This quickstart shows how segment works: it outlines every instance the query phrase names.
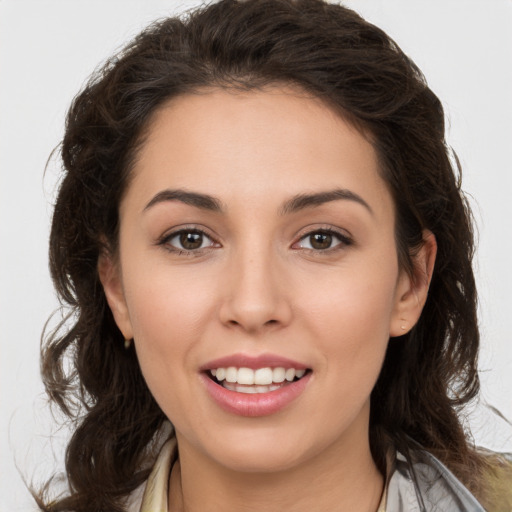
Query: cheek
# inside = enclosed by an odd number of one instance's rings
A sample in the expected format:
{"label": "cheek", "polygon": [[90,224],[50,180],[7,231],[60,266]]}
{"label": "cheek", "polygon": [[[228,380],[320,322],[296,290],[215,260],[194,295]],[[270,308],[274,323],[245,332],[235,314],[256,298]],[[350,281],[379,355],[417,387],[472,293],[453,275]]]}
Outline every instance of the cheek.
{"label": "cheek", "polygon": [[309,317],[313,320],[318,319],[319,327],[331,329],[333,333],[344,333],[349,336],[357,334],[364,338],[365,333],[375,332],[388,333],[391,316],[395,306],[396,270],[391,266],[388,272],[378,273],[372,273],[368,267],[360,273],[350,269],[333,272],[323,287],[319,282],[309,284],[304,282],[307,292],[302,295],[307,299],[302,303],[304,311],[311,311]]}
{"label": "cheek", "polygon": [[125,294],[136,341],[157,345],[161,343],[176,346],[189,339],[193,339],[202,328],[204,316],[212,309],[212,295],[211,290],[205,288],[203,284],[204,280],[194,273],[177,271],[165,265],[144,269],[134,268],[132,273],[128,268],[126,274],[129,278],[125,285]]}
{"label": "cheek", "polygon": [[192,356],[195,348],[202,338],[213,306],[212,295],[202,284],[202,279],[194,278],[183,272],[171,272],[168,266],[154,266],[146,269],[133,265],[132,269],[126,264],[125,295],[132,325],[137,355],[144,377],[153,395],[168,417],[172,419],[175,407],[181,407],[178,403],[180,396],[187,396],[186,392],[169,393],[170,388],[178,392],[185,384],[187,376],[196,370],[196,363]]}
{"label": "cheek", "polygon": [[389,257],[371,261],[361,262],[335,272],[320,286],[322,281],[315,283],[305,283],[309,293],[301,294],[308,299],[302,303],[303,318],[308,320],[308,328],[315,337],[317,346],[323,354],[325,366],[336,370],[337,376],[351,386],[359,379],[367,378],[371,381],[377,378],[389,339],[389,331],[396,300],[395,293],[398,267],[394,253],[390,253]]}
{"label": "cheek", "polygon": [[188,411],[187,418],[195,413],[190,408],[190,396],[188,386],[188,380],[194,367],[192,355],[202,328],[200,311],[205,310],[200,302],[204,299],[191,287],[177,287],[175,281],[165,279],[151,280],[149,275],[148,278],[132,285],[127,291],[128,302],[133,328],[135,349],[142,373],[151,393],[166,416],[174,424],[184,416],[183,411]]}
{"label": "cheek", "polygon": [[389,322],[391,310],[392,296],[388,287],[376,287],[367,282],[364,286],[359,278],[353,285],[350,280],[344,280],[344,285],[331,294],[324,294],[317,293],[310,297],[309,308],[309,329],[313,336],[315,347],[320,355],[318,368],[315,377],[320,389],[330,391],[315,397],[314,407],[325,419],[325,427],[338,434],[348,428],[360,415],[363,408],[368,405],[370,396],[380,373],[389,340]]}

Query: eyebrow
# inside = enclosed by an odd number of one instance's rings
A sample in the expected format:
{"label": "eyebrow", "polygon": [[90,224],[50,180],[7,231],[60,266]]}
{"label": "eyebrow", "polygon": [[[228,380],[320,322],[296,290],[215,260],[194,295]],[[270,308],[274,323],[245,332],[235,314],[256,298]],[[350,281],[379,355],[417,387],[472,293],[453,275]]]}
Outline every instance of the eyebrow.
{"label": "eyebrow", "polygon": [[[355,202],[363,206],[373,215],[373,211],[369,204],[359,195],[347,189],[333,189],[335,190],[324,191],[307,194],[299,194],[286,201],[282,206],[279,212],[281,216],[309,208],[315,207],[330,202],[340,200],[346,200]],[[205,210],[216,212],[223,212],[224,210],[221,201],[211,195],[195,192],[191,192],[180,189],[166,189],[156,194],[144,208],[144,212],[157,204],[169,201],[179,201],[192,206]]]}
{"label": "eyebrow", "polygon": [[192,206],[209,211],[220,212],[223,210],[221,202],[217,199],[209,195],[200,193],[186,191],[181,189],[166,189],[156,194],[145,207],[144,212],[159,203],[170,201],[179,201]]}
{"label": "eyebrow", "polygon": [[281,209],[280,213],[283,215],[296,212],[305,209],[322,205],[322,204],[339,200],[347,200],[355,202],[363,206],[373,215],[373,211],[369,204],[359,195],[347,189],[335,189],[332,190],[309,194],[301,194],[297,195],[285,202]]}

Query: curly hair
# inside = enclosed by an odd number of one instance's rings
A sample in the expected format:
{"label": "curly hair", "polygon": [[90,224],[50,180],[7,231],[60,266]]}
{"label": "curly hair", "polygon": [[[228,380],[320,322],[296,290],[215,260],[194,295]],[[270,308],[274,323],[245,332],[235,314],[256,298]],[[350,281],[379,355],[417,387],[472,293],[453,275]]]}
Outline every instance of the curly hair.
{"label": "curly hair", "polygon": [[382,371],[371,396],[370,443],[374,461],[384,474],[386,450],[390,442],[405,455],[418,444],[438,457],[478,496],[483,496],[482,473],[485,463],[468,440],[459,418],[460,409],[478,394],[477,359],[479,340],[476,313],[476,294],[472,263],[474,244],[470,210],[461,189],[459,163],[445,141],[444,110],[417,67],[384,32],[345,7],[318,0],[222,0],[183,15],[155,22],[97,71],[74,100],[68,114],[61,152],[64,170],[54,212],[50,240],[50,266],[55,288],[70,312],[67,323],[47,334],[42,349],[42,373],[49,396],[77,425],[65,455],[70,494],[42,507],[49,511],[123,511],[126,497],[146,479],[154,458],[151,447],[165,419],[143,379],[134,350],[123,350],[123,337],[113,319],[99,279],[97,265],[101,250],[116,250],[119,225],[118,210],[152,114],[168,99],[209,87],[255,91],[271,84],[291,84],[318,97],[370,138],[379,159],[381,173],[394,199],[396,210],[396,244],[401,267],[411,272],[414,252],[421,246],[424,228],[436,235],[438,252],[428,298],[419,322],[408,334],[390,340]]}

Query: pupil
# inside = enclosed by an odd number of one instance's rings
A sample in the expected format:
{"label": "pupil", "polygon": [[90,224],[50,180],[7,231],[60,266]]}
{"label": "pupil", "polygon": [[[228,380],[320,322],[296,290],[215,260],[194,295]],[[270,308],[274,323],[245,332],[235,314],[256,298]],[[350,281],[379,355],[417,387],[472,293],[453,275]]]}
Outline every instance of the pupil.
{"label": "pupil", "polygon": [[332,240],[332,235],[325,233],[317,233],[311,236],[311,244],[313,248],[318,249],[327,249],[331,246]]}
{"label": "pupil", "polygon": [[199,233],[194,233],[189,232],[180,234],[180,243],[185,249],[190,250],[196,249],[201,247],[202,243],[202,235]]}

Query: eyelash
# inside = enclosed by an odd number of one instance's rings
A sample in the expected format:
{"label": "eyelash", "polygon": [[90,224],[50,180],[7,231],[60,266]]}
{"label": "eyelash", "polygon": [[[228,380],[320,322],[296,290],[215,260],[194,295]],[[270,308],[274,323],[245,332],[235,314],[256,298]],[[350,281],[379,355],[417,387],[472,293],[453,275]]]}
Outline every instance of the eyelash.
{"label": "eyelash", "polygon": [[[167,250],[172,253],[182,256],[200,256],[206,251],[213,249],[216,244],[220,247],[220,244],[210,235],[201,229],[190,227],[192,228],[183,228],[165,235],[157,241],[157,245],[163,246]],[[331,228],[322,228],[312,230],[302,235],[291,247],[297,250],[301,249],[316,255],[328,254],[335,251],[351,246],[353,242],[351,238]],[[301,242],[317,234],[331,236],[339,241],[335,246],[323,249],[319,249],[304,247],[294,248]],[[205,238],[210,240],[211,244],[206,247],[200,247],[193,249],[178,248],[170,243],[174,238],[189,234],[198,235],[202,237],[201,242],[201,246],[204,242]]]}
{"label": "eyelash", "polygon": [[[191,227],[189,228],[183,228],[164,235],[161,239],[158,240],[157,245],[163,246],[166,250],[179,256],[197,256],[202,255],[205,251],[213,249],[216,244],[220,245],[213,237],[201,229]],[[170,241],[185,234],[189,234],[200,235],[202,238],[201,246],[204,242],[205,238],[210,240],[211,242],[210,246],[206,247],[200,247],[192,250],[173,246]]]}
{"label": "eyelash", "polygon": [[302,247],[301,249],[305,250],[312,254],[321,256],[331,254],[331,253],[353,245],[353,240],[348,236],[332,228],[320,228],[309,231],[300,237],[299,241],[293,244],[293,247],[313,236],[318,234],[330,236],[334,239],[337,239],[339,243],[333,246],[323,249],[308,248]]}

